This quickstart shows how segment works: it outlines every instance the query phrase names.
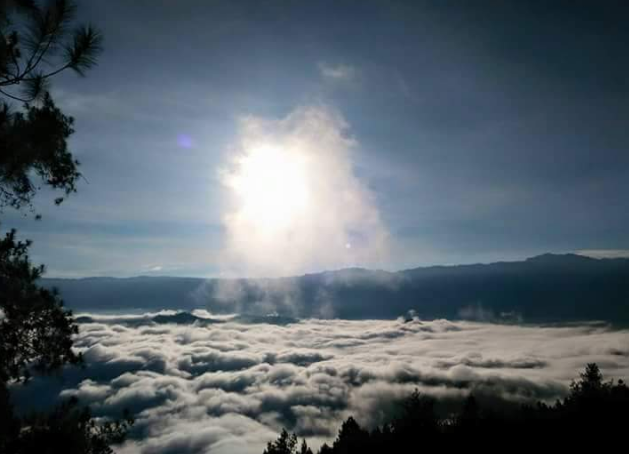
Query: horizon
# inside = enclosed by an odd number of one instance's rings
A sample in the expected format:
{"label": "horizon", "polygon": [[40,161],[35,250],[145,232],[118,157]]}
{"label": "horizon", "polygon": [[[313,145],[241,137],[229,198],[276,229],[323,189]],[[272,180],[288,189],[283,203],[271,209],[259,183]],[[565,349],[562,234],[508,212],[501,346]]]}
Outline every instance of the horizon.
{"label": "horizon", "polygon": [[359,271],[382,272],[390,274],[402,273],[408,271],[427,268],[452,267],[501,264],[520,263],[543,257],[568,257],[573,256],[596,260],[625,260],[629,259],[629,251],[594,251],[588,254],[583,251],[577,251],[575,252],[547,252],[519,259],[482,262],[431,264],[393,270],[352,266],[341,268],[320,270],[318,271],[287,275],[250,277],[244,276],[207,276],[156,274],[144,274],[124,276],[105,275],[75,276],[51,276],[44,274],[43,279],[59,280],[104,279],[163,278],[199,279],[216,280],[220,279],[235,280],[258,280],[283,279],[355,270]]}

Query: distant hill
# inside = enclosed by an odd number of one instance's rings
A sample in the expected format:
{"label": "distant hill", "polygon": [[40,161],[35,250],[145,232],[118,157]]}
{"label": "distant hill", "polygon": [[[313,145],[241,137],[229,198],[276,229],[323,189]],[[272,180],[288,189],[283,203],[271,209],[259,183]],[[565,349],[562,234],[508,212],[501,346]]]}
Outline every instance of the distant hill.
{"label": "distant hill", "polygon": [[601,320],[623,324],[629,323],[629,259],[595,259],[572,254],[544,254],[523,261],[468,265],[424,267],[395,272],[375,271],[357,268],[276,279],[210,279],[162,277],[59,279],[42,279],[44,285],[59,288],[67,305],[77,311],[110,310],[207,309],[214,313],[240,313],[254,315],[277,314],[296,317],[335,317],[352,319],[371,318],[392,318],[410,313],[426,319],[439,318],[537,322],[561,322],[583,320]]}

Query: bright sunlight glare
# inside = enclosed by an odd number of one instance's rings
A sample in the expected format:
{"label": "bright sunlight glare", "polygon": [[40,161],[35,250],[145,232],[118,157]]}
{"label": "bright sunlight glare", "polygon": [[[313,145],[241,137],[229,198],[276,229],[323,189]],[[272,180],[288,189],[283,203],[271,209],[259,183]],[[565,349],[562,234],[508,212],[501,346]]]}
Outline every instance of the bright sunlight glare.
{"label": "bright sunlight glare", "polygon": [[307,214],[309,198],[310,196],[305,158],[299,153],[293,150],[287,150],[267,144],[261,144],[253,147],[236,162],[240,172],[232,177],[231,185],[241,204],[241,215],[251,221],[255,222],[258,228],[270,235],[277,234],[291,227],[291,225]]}
{"label": "bright sunlight glare", "polygon": [[222,263],[235,275],[260,276],[281,276],[320,269],[372,264],[377,264],[385,252],[387,232],[381,221],[371,193],[353,173],[352,155],[357,149],[357,143],[348,135],[346,123],[341,116],[330,110],[320,107],[302,107],[281,118],[246,117],[242,120],[241,127],[227,158],[225,166],[219,170],[219,177],[225,189],[225,210],[223,218],[227,241],[222,254]]}

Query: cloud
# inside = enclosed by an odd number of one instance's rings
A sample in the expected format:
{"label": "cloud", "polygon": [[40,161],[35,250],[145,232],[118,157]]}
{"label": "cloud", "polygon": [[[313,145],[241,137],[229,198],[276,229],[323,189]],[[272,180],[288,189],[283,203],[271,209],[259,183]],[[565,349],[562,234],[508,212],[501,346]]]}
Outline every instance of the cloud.
{"label": "cloud", "polygon": [[360,264],[364,266],[377,266],[385,260],[388,233],[380,217],[374,196],[364,182],[357,177],[354,170],[354,158],[359,144],[348,135],[348,125],[339,114],[323,107],[302,107],[281,119],[249,117],[242,120],[238,142],[227,163],[218,174],[226,190],[226,208],[224,217],[227,245],[223,258],[225,271],[240,275],[268,277],[306,272],[319,269],[333,269]]}
{"label": "cloud", "polygon": [[596,324],[570,326],[524,326],[438,320],[427,322],[415,318],[386,321],[304,320],[286,324],[245,323],[224,317],[221,323],[202,323],[197,318],[173,317],[178,323],[156,323],[154,314],[118,316],[91,315],[85,317],[75,343],[86,359],[87,369],[67,368],[60,378],[37,378],[28,386],[13,389],[18,410],[51,405],[56,397],[76,396],[91,407],[96,416],[119,416],[125,407],[134,411],[137,422],[129,441],[118,451],[124,454],[221,452],[228,453],[258,453],[285,426],[318,445],[333,438],[340,422],[351,414],[364,425],[380,424],[394,413],[396,403],[415,389],[439,398],[444,412],[472,391],[483,405],[495,405],[497,396],[514,405],[538,399],[553,401],[567,392],[569,383],[588,362],[597,361],[606,378],[629,378],[629,331],[612,329]]}
{"label": "cloud", "polygon": [[576,252],[577,254],[599,259],[604,258],[629,258],[629,250],[623,249],[594,249],[592,250],[580,250]]}
{"label": "cloud", "polygon": [[60,105],[72,115],[83,115],[92,111],[96,111],[110,115],[116,115],[130,116],[129,104],[127,99],[119,93],[114,92],[95,94],[83,94],[78,92],[57,88],[53,90],[54,97]]}
{"label": "cloud", "polygon": [[352,66],[344,64],[340,64],[332,65],[325,62],[321,62],[318,66],[319,71],[321,76],[326,80],[333,81],[342,81],[346,82],[351,81],[355,79],[357,75],[357,69]]}

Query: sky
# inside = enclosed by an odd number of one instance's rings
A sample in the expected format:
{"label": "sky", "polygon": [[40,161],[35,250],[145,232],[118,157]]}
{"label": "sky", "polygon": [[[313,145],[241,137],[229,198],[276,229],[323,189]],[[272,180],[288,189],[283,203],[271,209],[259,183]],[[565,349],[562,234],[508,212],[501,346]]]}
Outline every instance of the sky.
{"label": "sky", "polygon": [[40,194],[35,208],[44,216],[41,222],[7,211],[2,227],[18,227],[22,237],[33,239],[32,259],[46,264],[50,277],[161,275],[197,276],[282,275],[353,266],[398,270],[414,266],[516,260],[541,253],[582,251],[595,256],[624,256],[629,248],[629,152],[629,27],[629,5],[622,1],[488,1],[482,2],[438,1],[190,1],[170,2],[80,1],[79,20],[94,23],[104,33],[104,53],[85,79],[66,73],[54,79],[53,96],[65,112],[74,116],[76,132],[69,142],[85,177],[76,193],[59,207],[52,206],[53,194]]}

